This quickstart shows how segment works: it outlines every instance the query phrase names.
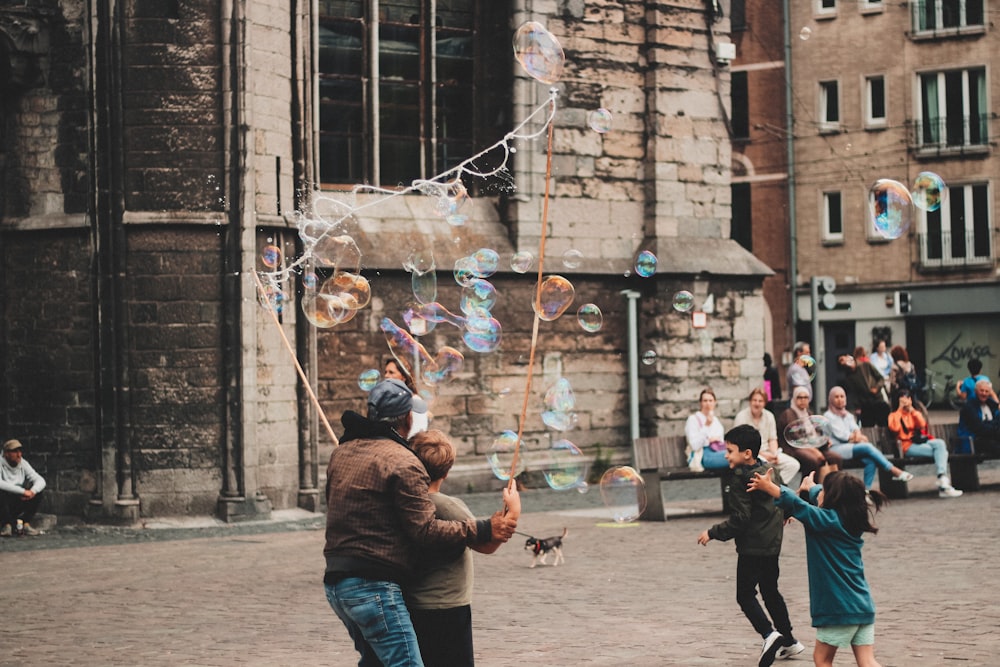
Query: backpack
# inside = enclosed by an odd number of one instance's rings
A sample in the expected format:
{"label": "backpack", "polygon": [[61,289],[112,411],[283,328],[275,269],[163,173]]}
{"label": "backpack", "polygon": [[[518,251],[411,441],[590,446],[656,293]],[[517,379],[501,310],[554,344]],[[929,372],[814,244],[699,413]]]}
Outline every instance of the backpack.
{"label": "backpack", "polygon": [[898,384],[899,388],[908,390],[912,393],[920,389],[920,383],[915,368],[911,365],[909,372],[905,372],[898,377]]}

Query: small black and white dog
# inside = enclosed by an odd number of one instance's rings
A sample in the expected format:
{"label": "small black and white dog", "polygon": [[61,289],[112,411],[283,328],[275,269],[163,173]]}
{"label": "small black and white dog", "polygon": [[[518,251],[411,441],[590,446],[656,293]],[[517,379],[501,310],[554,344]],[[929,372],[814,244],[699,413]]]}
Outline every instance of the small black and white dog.
{"label": "small black and white dog", "polygon": [[533,560],[530,566],[532,569],[539,563],[546,565],[546,559],[551,552],[556,556],[552,566],[558,566],[564,559],[562,548],[562,542],[568,533],[568,529],[564,528],[562,535],[540,539],[529,536],[525,544],[525,549],[533,551]]}

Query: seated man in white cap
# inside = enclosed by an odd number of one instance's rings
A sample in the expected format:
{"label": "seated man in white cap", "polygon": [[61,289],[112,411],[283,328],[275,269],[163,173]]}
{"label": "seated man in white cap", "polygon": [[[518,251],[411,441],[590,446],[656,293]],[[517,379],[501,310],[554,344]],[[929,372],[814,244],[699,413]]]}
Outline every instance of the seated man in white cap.
{"label": "seated man in white cap", "polygon": [[[367,418],[349,409],[341,418],[346,431],[331,456],[327,471],[327,513],[324,585],[328,603],[347,628],[364,665],[384,664],[399,667],[422,665],[416,635],[402,595],[402,586],[412,578],[419,549],[470,546],[509,539],[516,527],[516,512],[497,511],[490,519],[443,520],[435,518],[435,506],[429,496],[429,476],[424,465],[411,450],[404,434],[409,434],[412,424],[413,393],[402,381],[387,378],[369,392]],[[514,510],[520,507],[516,490],[507,487],[503,495],[504,505]],[[370,600],[372,604],[356,604],[361,599]]]}
{"label": "seated man in white cap", "polygon": [[39,531],[31,526],[30,521],[34,518],[41,500],[40,494],[46,486],[44,478],[36,472],[30,464],[22,458],[22,443],[15,438],[4,443],[0,468],[0,537],[10,537],[16,532],[20,535],[38,535]]}

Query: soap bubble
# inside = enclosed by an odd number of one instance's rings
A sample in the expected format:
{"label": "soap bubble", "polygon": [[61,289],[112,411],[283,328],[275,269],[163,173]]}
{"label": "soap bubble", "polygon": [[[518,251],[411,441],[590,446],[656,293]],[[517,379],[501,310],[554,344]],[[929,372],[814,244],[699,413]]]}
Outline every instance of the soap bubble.
{"label": "soap bubble", "polygon": [[832,431],[829,421],[818,414],[804,418],[798,419],[788,424],[784,430],[785,441],[791,446],[798,448],[819,448],[829,443]]}
{"label": "soap bubble", "polygon": [[420,303],[427,303],[434,302],[437,298],[437,281],[436,272],[432,270],[425,273],[421,273],[417,271],[411,272],[411,289],[415,299]]}
{"label": "soap bubble", "polygon": [[502,328],[500,322],[485,311],[477,311],[477,313],[469,316],[466,322],[463,340],[470,349],[479,353],[487,353],[495,351],[499,346],[502,336]]}
{"label": "soap bubble", "polygon": [[481,248],[471,255],[474,265],[474,270],[476,277],[485,278],[490,276],[495,273],[498,268],[499,262],[499,255],[495,250],[488,248]]}
{"label": "soap bubble", "polygon": [[679,312],[690,312],[694,306],[694,297],[691,292],[685,290],[681,290],[674,295],[672,304],[674,309]]}
{"label": "soap bubble", "polygon": [[613,118],[611,112],[604,108],[599,108],[589,112],[587,119],[588,124],[594,131],[602,134],[610,131],[612,127],[612,122]]}
{"label": "soap bubble", "polygon": [[559,378],[547,391],[544,398],[544,404],[546,408],[553,411],[566,412],[571,411],[575,406],[575,397],[572,390],[570,382],[565,378]]}
{"label": "soap bubble", "polygon": [[481,310],[490,311],[495,303],[497,298],[497,294],[496,289],[493,284],[484,279],[477,278],[470,281],[462,290],[460,304],[461,311],[467,315],[477,310]]}
{"label": "soap bubble", "polygon": [[814,380],[817,369],[817,363],[814,357],[807,355],[801,355],[798,359],[797,363],[805,369],[808,375],[810,381]]}
{"label": "soap bubble", "polygon": [[367,306],[371,299],[371,289],[368,280],[359,274],[339,270],[319,288],[319,293],[340,298],[346,308],[356,311]]}
{"label": "soap bubble", "polygon": [[356,272],[360,270],[361,252],[353,238],[348,235],[334,235],[330,233],[326,233],[316,240],[312,248],[312,256],[318,265],[328,268],[340,268]]}
{"label": "soap bubble", "polygon": [[799,37],[802,41],[806,41],[810,38],[812,34],[812,30],[807,26],[801,29],[799,33]]}
{"label": "soap bubble", "polygon": [[368,369],[361,372],[358,377],[358,386],[364,391],[369,393],[379,381],[381,376],[379,371],[376,369]]}
{"label": "soap bubble", "polygon": [[458,350],[449,346],[444,346],[439,349],[434,361],[424,366],[422,370],[422,378],[428,385],[435,385],[443,382],[460,372],[464,364],[464,355]]}
{"label": "soap bubble", "polygon": [[454,276],[456,283],[462,286],[467,286],[470,282],[478,277],[482,277],[479,273],[479,268],[476,262],[472,257],[466,256],[456,260],[454,266]]}
{"label": "soap bubble", "polygon": [[650,277],[655,274],[658,260],[656,256],[651,251],[643,251],[636,257],[635,268],[637,275],[644,277]]}
{"label": "soap bubble", "polygon": [[657,353],[653,350],[648,350],[642,354],[641,360],[643,364],[649,366],[655,364],[657,360]]}
{"label": "soap bubble", "polygon": [[559,317],[571,306],[575,296],[575,289],[570,281],[561,276],[555,275],[547,277],[543,280],[539,290],[541,313],[537,310],[538,302],[533,299],[532,306],[538,313],[539,318],[545,321],[553,321]]}
{"label": "soap bubble", "polygon": [[281,250],[275,245],[267,245],[262,249],[261,256],[261,261],[264,266],[268,268],[273,269],[277,267],[281,261]]}
{"label": "soap bubble", "polygon": [[602,476],[600,482],[600,492],[605,506],[611,511],[613,520],[618,523],[624,523],[637,520],[646,508],[646,498],[644,482],[641,475],[634,469],[628,466],[618,466],[608,469]]}
{"label": "soap bubble", "polygon": [[[502,481],[509,481],[511,474],[514,453],[517,448],[518,439],[515,431],[505,430],[496,438],[488,449],[486,457],[494,475]],[[525,466],[523,452],[519,452],[516,467],[513,472],[515,477],[524,472]]]}
{"label": "soap bubble", "polygon": [[541,417],[544,424],[551,429],[559,431],[566,431],[572,429],[577,422],[577,417],[575,413],[563,412],[548,410],[541,413]]}
{"label": "soap bubble", "polygon": [[523,274],[530,270],[534,260],[533,255],[529,252],[518,252],[511,256],[510,266],[515,273]]}
{"label": "soap bubble", "polygon": [[585,331],[593,333],[599,331],[603,324],[603,315],[600,309],[596,304],[590,303],[581,306],[577,312],[578,323]]}
{"label": "soap bubble", "polygon": [[579,249],[568,249],[563,255],[563,264],[566,268],[573,269],[579,268],[582,262],[583,254]]}
{"label": "soap bubble", "polygon": [[588,466],[586,459],[578,447],[568,440],[560,439],[555,442],[546,454],[541,466],[543,477],[551,489],[558,491],[578,488],[585,482]]}
{"label": "soap bubble", "polygon": [[925,211],[935,211],[939,209],[947,192],[946,186],[943,179],[935,173],[925,171],[918,174],[915,180],[911,196],[914,205]]}
{"label": "soap bubble", "polygon": [[909,229],[911,223],[913,203],[909,190],[902,183],[889,179],[878,179],[869,191],[869,204],[873,226],[876,233],[887,239],[898,239]]}
{"label": "soap bubble", "polygon": [[565,61],[565,56],[562,48],[557,39],[539,23],[534,21],[528,21],[520,26],[513,37],[513,49],[515,58],[528,75],[545,84],[555,84],[561,76]]}

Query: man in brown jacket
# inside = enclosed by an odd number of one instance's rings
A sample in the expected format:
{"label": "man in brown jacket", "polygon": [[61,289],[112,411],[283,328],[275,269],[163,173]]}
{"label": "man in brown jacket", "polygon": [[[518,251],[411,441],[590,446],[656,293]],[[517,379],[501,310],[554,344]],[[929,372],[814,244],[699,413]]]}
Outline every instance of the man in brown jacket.
{"label": "man in brown jacket", "polygon": [[[511,538],[517,523],[501,509],[489,519],[456,521],[435,519],[435,507],[428,495],[429,475],[402,435],[409,433],[411,422],[412,394],[403,382],[389,378],[377,384],[368,395],[368,418],[347,410],[342,417],[345,433],[330,459],[327,471],[326,569],[324,583],[328,602],[345,625],[361,656],[360,667],[388,665],[422,667],[418,644],[401,589],[413,572],[416,550],[427,547],[460,547]],[[504,489],[505,506],[517,491]]]}

